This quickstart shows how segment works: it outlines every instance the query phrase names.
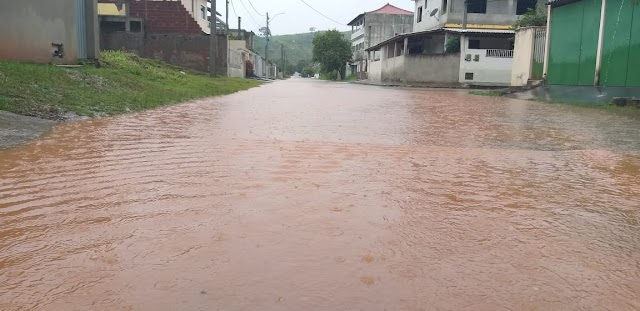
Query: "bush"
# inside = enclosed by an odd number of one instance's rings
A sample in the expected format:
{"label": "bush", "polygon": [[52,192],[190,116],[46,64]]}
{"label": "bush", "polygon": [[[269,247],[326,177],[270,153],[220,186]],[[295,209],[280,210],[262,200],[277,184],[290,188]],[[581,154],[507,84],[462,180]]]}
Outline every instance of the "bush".
{"label": "bush", "polygon": [[545,10],[541,6],[537,6],[536,9],[530,9],[524,14],[520,16],[514,25],[514,28],[528,27],[535,26],[545,26],[547,22],[547,16]]}
{"label": "bush", "polygon": [[448,53],[459,53],[460,51],[460,37],[458,36],[449,36],[447,39],[445,46],[445,52]]}

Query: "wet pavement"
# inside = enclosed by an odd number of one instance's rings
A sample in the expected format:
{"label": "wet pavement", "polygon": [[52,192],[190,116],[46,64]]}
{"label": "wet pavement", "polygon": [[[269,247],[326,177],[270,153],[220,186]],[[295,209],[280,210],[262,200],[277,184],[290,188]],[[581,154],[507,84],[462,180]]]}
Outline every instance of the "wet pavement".
{"label": "wet pavement", "polygon": [[36,138],[50,130],[56,122],[53,121],[40,119],[38,118],[28,117],[6,112],[0,110],[0,149],[4,149],[22,144]]}
{"label": "wet pavement", "polygon": [[392,89],[294,79],[231,95],[120,117],[63,124],[39,140],[22,147],[0,151],[0,310],[640,310],[640,121],[601,110],[471,95],[455,90]]}

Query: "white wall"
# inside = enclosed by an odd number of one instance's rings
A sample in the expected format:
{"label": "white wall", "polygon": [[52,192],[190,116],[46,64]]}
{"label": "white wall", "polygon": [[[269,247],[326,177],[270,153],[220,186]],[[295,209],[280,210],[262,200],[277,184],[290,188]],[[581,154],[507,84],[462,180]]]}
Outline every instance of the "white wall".
{"label": "white wall", "polygon": [[[511,75],[513,60],[513,58],[504,58],[486,57],[486,50],[474,49],[467,49],[465,54],[471,54],[472,60],[466,62],[464,53],[461,54],[460,61],[460,66],[459,81],[464,84],[481,85],[508,86],[511,82]],[[474,80],[465,80],[465,73],[474,73]],[[474,61],[475,55],[479,55],[479,61]]]}
{"label": "white wall", "polygon": [[513,64],[511,79],[511,86],[526,86],[531,75],[534,45],[534,36],[536,28],[523,28],[516,31]]}
{"label": "white wall", "polygon": [[[442,20],[441,16],[442,12],[442,0],[428,0],[425,8],[425,0],[415,0],[414,17],[414,22],[413,31],[416,32],[439,28],[441,24],[438,19]],[[418,20],[416,15],[420,6],[424,7],[423,8],[423,13],[422,20],[419,24],[417,21]],[[430,16],[430,13],[437,8],[439,12],[433,17]]]}

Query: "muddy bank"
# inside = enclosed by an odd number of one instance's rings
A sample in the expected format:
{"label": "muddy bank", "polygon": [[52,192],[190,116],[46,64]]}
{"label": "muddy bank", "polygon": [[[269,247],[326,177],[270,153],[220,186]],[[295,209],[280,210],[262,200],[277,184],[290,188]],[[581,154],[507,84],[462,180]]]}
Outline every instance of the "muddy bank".
{"label": "muddy bank", "polygon": [[27,142],[38,137],[51,129],[51,127],[57,122],[31,117],[22,116],[2,111],[0,111],[0,149],[3,149],[16,146]]}

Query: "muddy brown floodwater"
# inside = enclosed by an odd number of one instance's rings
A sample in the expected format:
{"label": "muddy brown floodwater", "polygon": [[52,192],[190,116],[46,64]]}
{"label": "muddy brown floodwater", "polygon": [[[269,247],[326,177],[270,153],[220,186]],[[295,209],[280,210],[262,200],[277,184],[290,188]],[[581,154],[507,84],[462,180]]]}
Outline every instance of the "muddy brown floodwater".
{"label": "muddy brown floodwater", "polygon": [[606,111],[489,97],[469,96],[465,91],[391,89],[293,79],[235,94],[132,115],[58,125],[52,132],[31,144],[0,152],[0,310],[537,310],[640,310],[640,121]]}

